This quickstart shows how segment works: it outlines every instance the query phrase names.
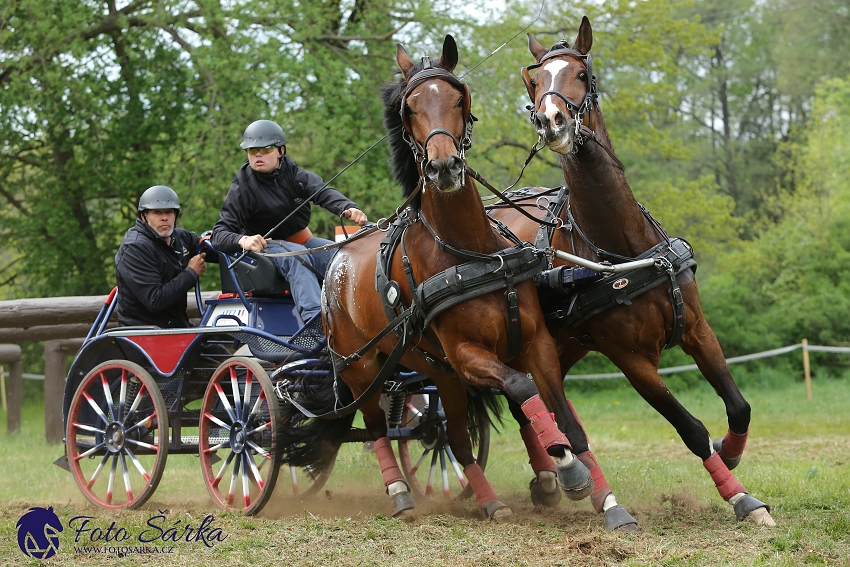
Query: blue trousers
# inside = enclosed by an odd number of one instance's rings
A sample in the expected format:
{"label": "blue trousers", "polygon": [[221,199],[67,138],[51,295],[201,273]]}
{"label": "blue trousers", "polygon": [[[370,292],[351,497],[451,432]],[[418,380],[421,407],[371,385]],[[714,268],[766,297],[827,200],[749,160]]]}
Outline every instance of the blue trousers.
{"label": "blue trousers", "polygon": [[[332,249],[314,253],[297,256],[277,257],[271,258],[277,267],[278,271],[289,283],[292,295],[299,315],[304,323],[321,311],[321,287],[320,280],[315,273],[298,260],[301,259],[317,270],[320,274],[324,275],[331,259],[337,249]],[[300,250],[322,246],[332,242],[325,239],[313,237],[306,242],[304,246],[288,242],[284,243],[285,247],[272,242],[263,252],[268,253],[277,253]]]}

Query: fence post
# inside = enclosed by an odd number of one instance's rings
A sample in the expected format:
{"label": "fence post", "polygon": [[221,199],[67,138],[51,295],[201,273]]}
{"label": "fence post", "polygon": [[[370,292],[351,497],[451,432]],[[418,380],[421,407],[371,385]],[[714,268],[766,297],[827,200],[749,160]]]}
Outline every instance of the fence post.
{"label": "fence post", "polygon": [[6,385],[4,371],[4,367],[0,364],[0,402],[2,402],[2,410],[5,411],[7,410]]}
{"label": "fence post", "polygon": [[45,364],[44,398],[45,414],[45,432],[47,443],[61,443],[64,437],[63,416],[62,402],[64,397],[65,375],[65,362],[67,355],[77,353],[84,339],[67,339],[65,340],[50,340],[45,342],[44,352]]}
{"label": "fence post", "polygon": [[802,339],[803,351],[803,355],[804,377],[806,389],[807,396],[807,400],[810,401],[812,400],[811,380],[810,368],[809,353],[807,348],[808,344],[808,340],[805,338]]}
{"label": "fence post", "polygon": [[11,344],[0,344],[0,362],[9,363],[9,377],[7,394],[8,396],[7,433],[14,432],[20,428],[21,418],[21,412],[23,393],[23,369],[20,346]]}

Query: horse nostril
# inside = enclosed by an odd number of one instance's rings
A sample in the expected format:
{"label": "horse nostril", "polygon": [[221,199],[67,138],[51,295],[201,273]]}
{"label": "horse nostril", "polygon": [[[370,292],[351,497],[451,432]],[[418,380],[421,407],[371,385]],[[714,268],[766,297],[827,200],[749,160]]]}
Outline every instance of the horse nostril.
{"label": "horse nostril", "polygon": [[541,112],[535,113],[534,122],[535,128],[538,130],[546,129],[549,125],[549,119],[546,115]]}
{"label": "horse nostril", "polygon": [[566,123],[566,118],[563,112],[558,111],[554,117],[553,124],[555,129],[560,130],[564,128]]}
{"label": "horse nostril", "polygon": [[433,159],[427,163],[425,167],[424,172],[427,177],[431,179],[436,178],[439,174],[439,160]]}
{"label": "horse nostril", "polygon": [[447,161],[447,166],[452,175],[456,177],[461,175],[464,165],[462,160],[457,156],[451,156]]}

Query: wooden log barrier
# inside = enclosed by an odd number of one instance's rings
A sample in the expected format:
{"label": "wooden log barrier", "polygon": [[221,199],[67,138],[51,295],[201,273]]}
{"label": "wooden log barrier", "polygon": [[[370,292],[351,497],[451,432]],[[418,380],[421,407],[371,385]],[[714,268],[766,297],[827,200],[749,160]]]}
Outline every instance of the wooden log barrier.
{"label": "wooden log barrier", "polygon": [[21,355],[21,349],[19,345],[9,344],[0,344],[0,363],[9,365],[9,379],[6,387],[8,408],[7,417],[7,434],[16,431],[20,428],[23,393],[23,367]]}
{"label": "wooden log barrier", "polygon": [[44,396],[45,418],[45,435],[48,443],[61,443],[64,437],[63,411],[62,410],[66,372],[65,365],[66,358],[77,353],[83,343],[83,339],[54,340],[46,341],[44,349],[45,365]]}

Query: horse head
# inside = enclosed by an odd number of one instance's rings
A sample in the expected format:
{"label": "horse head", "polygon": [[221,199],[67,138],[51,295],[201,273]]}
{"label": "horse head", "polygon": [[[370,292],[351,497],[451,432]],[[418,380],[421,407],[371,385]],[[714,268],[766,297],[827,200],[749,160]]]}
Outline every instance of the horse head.
{"label": "horse head", "polygon": [[575,152],[579,142],[581,125],[592,130],[594,108],[597,104],[596,82],[592,72],[592,59],[589,53],[592,43],[592,32],[589,20],[584,16],[577,37],[571,48],[565,40],[558,41],[550,50],[545,49],[529,32],[528,37],[529,50],[537,63],[522,69],[522,74],[533,106],[529,107],[531,111],[531,119],[542,142],[553,151],[563,154]]}
{"label": "horse head", "polygon": [[417,64],[411,60],[402,45],[398,43],[396,59],[402,74],[401,82],[385,89],[383,99],[385,103],[385,124],[390,132],[397,127],[398,134],[390,140],[393,158],[395,176],[402,184],[405,194],[409,194],[421,179],[439,192],[450,193],[460,189],[464,181],[465,150],[468,146],[471,129],[470,96],[467,86],[452,73],[458,62],[458,52],[454,37],[447,35],[439,58],[433,62],[426,56]]}

